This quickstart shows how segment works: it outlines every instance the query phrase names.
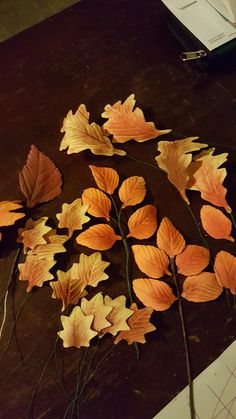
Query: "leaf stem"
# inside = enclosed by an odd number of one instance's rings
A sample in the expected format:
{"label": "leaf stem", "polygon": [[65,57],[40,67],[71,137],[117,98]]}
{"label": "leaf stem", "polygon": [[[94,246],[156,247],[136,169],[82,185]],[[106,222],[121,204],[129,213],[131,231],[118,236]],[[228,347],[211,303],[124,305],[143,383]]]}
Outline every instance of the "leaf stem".
{"label": "leaf stem", "polygon": [[178,279],[175,264],[174,258],[170,258],[171,264],[171,268],[176,289],[178,298],[178,302],[179,312],[181,322],[182,332],[184,344],[185,353],[186,365],[187,374],[189,389],[189,397],[190,415],[191,419],[196,419],[194,400],[194,395],[193,382],[191,376],[191,372],[190,359],[187,335],[185,322],[183,310],[181,296],[178,283]]}
{"label": "leaf stem", "polygon": [[236,221],[234,217],[232,212],[230,212],[229,215],[233,224],[233,225],[236,231]]}
{"label": "leaf stem", "polygon": [[148,162],[141,160],[138,159],[129,154],[126,154],[126,158],[127,157],[132,160],[138,163],[143,164],[150,167],[154,168],[159,171],[160,171],[160,168],[158,166]]}
{"label": "leaf stem", "polygon": [[196,226],[201,239],[204,246],[205,247],[209,250],[209,245],[202,232],[198,222],[193,211],[192,210],[191,206],[186,203],[186,207],[187,207],[194,222]]}

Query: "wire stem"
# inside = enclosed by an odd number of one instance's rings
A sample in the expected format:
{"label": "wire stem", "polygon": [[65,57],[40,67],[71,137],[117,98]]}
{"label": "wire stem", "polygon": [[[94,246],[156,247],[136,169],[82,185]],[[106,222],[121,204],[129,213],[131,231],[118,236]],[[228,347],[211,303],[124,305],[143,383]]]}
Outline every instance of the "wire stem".
{"label": "wire stem", "polygon": [[232,212],[230,212],[229,215],[233,224],[233,225],[236,231],[236,221],[234,217]]}
{"label": "wire stem", "polygon": [[186,207],[187,207],[193,220],[195,224],[201,239],[204,246],[205,247],[209,250],[209,245],[202,232],[198,222],[193,211],[192,210],[191,206],[186,203]]}
{"label": "wire stem", "polygon": [[126,154],[126,158],[127,157],[132,160],[140,164],[141,164],[154,168],[159,171],[160,171],[160,168],[158,166],[148,162],[141,160],[138,159],[129,154]]}

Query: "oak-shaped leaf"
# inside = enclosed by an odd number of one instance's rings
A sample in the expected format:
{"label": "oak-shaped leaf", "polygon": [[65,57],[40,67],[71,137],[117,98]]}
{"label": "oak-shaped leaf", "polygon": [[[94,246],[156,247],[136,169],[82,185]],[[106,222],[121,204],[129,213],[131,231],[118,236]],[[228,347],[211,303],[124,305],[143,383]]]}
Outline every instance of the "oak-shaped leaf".
{"label": "oak-shaped leaf", "polygon": [[129,217],[128,223],[129,233],[127,237],[133,237],[137,239],[146,239],[152,236],[157,229],[156,208],[154,205],[146,205],[138,209]]}
{"label": "oak-shaped leaf", "polygon": [[98,224],[96,225],[91,227],[77,236],[76,240],[78,244],[88,247],[94,250],[107,250],[111,248],[117,240],[121,240],[121,237],[117,235],[111,226],[104,224]]}
{"label": "oak-shaped leaf", "polygon": [[145,181],[143,177],[136,176],[132,176],[124,180],[119,190],[119,197],[122,203],[123,203],[122,208],[124,208],[128,206],[133,206],[138,204],[143,201],[144,198],[146,194],[146,190]]}
{"label": "oak-shaped leaf", "polygon": [[173,293],[171,288],[169,285],[162,281],[150,278],[145,278],[143,279],[137,279],[133,280],[133,288],[134,292],[141,302],[147,307],[149,307],[157,311],[163,311],[168,309],[177,299]]}
{"label": "oak-shaped leaf", "polygon": [[170,272],[168,270],[169,260],[167,255],[161,250],[153,246],[149,245],[133,245],[132,250],[134,255],[135,261],[141,271],[147,275],[154,278],[161,278],[164,274],[170,275]]}
{"label": "oak-shaped leaf", "polygon": [[47,243],[46,239],[46,235],[52,230],[52,228],[48,226],[46,226],[46,222],[48,221],[48,217],[40,217],[42,218],[36,220],[30,219],[28,219],[24,227],[25,228],[22,228],[18,229],[18,237],[17,242],[22,243],[23,243],[24,247],[24,252],[26,253],[28,249],[32,250],[38,245],[46,244]]}
{"label": "oak-shaped leaf", "polygon": [[129,345],[136,342],[142,344],[146,343],[145,334],[156,330],[156,327],[150,322],[150,318],[154,309],[147,307],[140,309],[139,310],[134,302],[129,309],[134,311],[133,315],[127,320],[130,330],[125,331],[121,331],[115,339],[114,343],[117,344],[122,340],[126,340]]}
{"label": "oak-shaped leaf", "polygon": [[101,292],[97,294],[91,299],[89,300],[85,299],[87,298],[82,298],[81,303],[80,305],[82,310],[85,315],[94,315],[93,323],[92,324],[92,328],[98,332],[107,327],[111,326],[111,324],[107,319],[108,314],[114,309],[112,308],[114,307],[105,305],[102,293]]}
{"label": "oak-shaped leaf", "polygon": [[83,191],[82,198],[83,205],[89,206],[88,207],[87,212],[95,217],[102,218],[106,218],[104,219],[109,220],[110,216],[109,216],[111,209],[111,202],[104,192],[96,188],[88,188]]}
{"label": "oak-shaped leaf", "polygon": [[109,194],[113,194],[119,183],[119,176],[117,172],[114,169],[105,167],[99,167],[91,165],[89,165],[89,167],[91,171],[98,188],[105,192]]}
{"label": "oak-shaped leaf", "polygon": [[189,204],[189,201],[185,193],[189,179],[187,169],[190,164],[192,160],[192,156],[191,152],[199,150],[207,146],[207,144],[197,143],[193,142],[199,137],[189,137],[184,139],[173,141],[159,141],[157,150],[161,153],[156,157],[156,162],[161,169],[166,172],[169,180],[175,187],[179,192],[183,199]]}
{"label": "oak-shaped leaf", "polygon": [[24,213],[16,212],[11,212],[22,208],[22,205],[19,204],[13,201],[0,201],[0,227],[4,227],[12,225],[18,220],[24,217],[25,215]]}
{"label": "oak-shaped leaf", "polygon": [[158,247],[162,250],[171,258],[179,254],[184,250],[185,246],[185,241],[181,233],[178,231],[167,217],[164,217],[162,220],[157,232],[157,243]]}
{"label": "oak-shaped leaf", "polygon": [[89,347],[91,339],[97,335],[97,332],[91,329],[91,325],[93,320],[93,315],[86,316],[83,312],[79,306],[74,308],[69,317],[61,315],[61,319],[63,330],[58,332],[58,336],[63,340],[63,345],[65,348],[70,347],[78,347],[76,348],[85,347]]}
{"label": "oak-shaped leaf", "polygon": [[61,192],[62,181],[60,172],[56,167],[54,163],[45,155],[38,150],[36,146],[32,145],[28,156],[26,164],[23,168],[19,175],[19,179],[20,187],[22,192],[25,196],[27,200],[27,206],[31,208],[35,207],[37,204],[47,202],[52,200],[58,196]]}
{"label": "oak-shaped leaf", "polygon": [[225,239],[234,242],[234,238],[230,235],[232,231],[232,224],[229,218],[220,210],[211,206],[207,205],[203,205],[201,209],[200,214],[202,225],[205,231],[212,237],[216,239]]}
{"label": "oak-shaped leaf", "polygon": [[96,287],[100,281],[104,281],[104,280],[108,279],[108,275],[105,273],[105,269],[110,265],[110,262],[105,262],[107,261],[102,260],[102,256],[100,252],[96,252],[88,256],[84,254],[80,254],[79,264],[77,264],[78,269],[77,270],[77,276],[83,281],[84,286],[88,286]]}
{"label": "oak-shaped leaf", "polygon": [[203,271],[209,263],[210,258],[210,254],[209,250],[204,247],[196,245],[187,245],[181,254],[177,255],[176,259],[176,263],[177,267],[179,273],[187,276],[191,275],[196,275]]}
{"label": "oak-shaped leaf", "polygon": [[61,228],[67,228],[69,232],[69,236],[72,237],[71,236],[75,230],[81,230],[84,224],[88,222],[90,219],[89,217],[85,215],[88,209],[89,205],[83,205],[82,201],[83,200],[79,198],[75,200],[70,204],[64,203],[62,206],[62,212],[57,214],[56,215],[56,216],[59,221],[58,227]]}
{"label": "oak-shaped leaf", "polygon": [[44,260],[36,256],[38,255],[27,255],[26,258],[25,263],[18,264],[20,274],[19,279],[22,281],[28,281],[27,293],[35,286],[42,287],[44,282],[53,279],[53,275],[50,273],[50,269],[56,264],[56,261],[50,259]]}
{"label": "oak-shaped leaf", "polygon": [[128,318],[133,314],[133,311],[127,308],[126,305],[126,297],[122,295],[112,299],[111,297],[107,296],[104,297],[104,302],[108,307],[112,307],[113,308],[109,315],[108,314],[107,319],[111,324],[111,326],[109,326],[101,330],[100,335],[101,336],[102,336],[107,333],[111,333],[114,337],[119,331],[125,330],[129,330],[130,328],[127,322]]}
{"label": "oak-shaped leaf", "polygon": [[52,230],[43,236],[46,241],[46,243],[37,245],[34,249],[28,252],[28,254],[33,254],[38,256],[38,258],[45,259],[49,259],[53,260],[56,253],[64,253],[66,252],[66,248],[64,247],[64,243],[69,240],[69,237],[65,235],[60,235],[56,234],[56,230]]}
{"label": "oak-shaped leaf", "polygon": [[183,289],[182,296],[189,301],[196,302],[206,302],[214,300],[219,297],[223,290],[222,286],[217,282],[215,274],[210,272],[203,272],[194,276],[190,276],[186,278],[183,284]]}
{"label": "oak-shaped leaf", "polygon": [[221,286],[226,288],[230,290],[232,294],[236,295],[236,257],[227,252],[222,250],[223,251],[218,252],[215,259],[214,268],[217,280]]}

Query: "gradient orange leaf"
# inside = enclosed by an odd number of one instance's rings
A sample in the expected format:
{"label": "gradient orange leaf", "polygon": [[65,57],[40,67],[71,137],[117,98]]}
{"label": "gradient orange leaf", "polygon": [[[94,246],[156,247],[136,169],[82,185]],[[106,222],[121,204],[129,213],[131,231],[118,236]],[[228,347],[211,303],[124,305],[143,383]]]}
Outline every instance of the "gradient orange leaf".
{"label": "gradient orange leaf", "polygon": [[113,310],[113,306],[108,306],[104,304],[102,293],[101,292],[97,294],[90,300],[85,299],[87,298],[83,298],[81,301],[81,308],[84,314],[87,315],[94,315],[93,323],[92,324],[92,328],[98,332],[107,327],[111,326],[111,324],[107,319],[108,314]]}
{"label": "gradient orange leaf", "polygon": [[108,220],[110,219],[111,203],[110,199],[101,191],[99,189],[93,188],[88,188],[83,191],[82,198],[83,205],[89,206],[88,207],[87,212],[95,217],[99,217],[104,218]]}
{"label": "gradient orange leaf", "polygon": [[109,194],[113,194],[114,191],[117,187],[119,183],[119,176],[117,172],[114,169],[105,167],[99,167],[91,165],[89,165],[89,167],[91,171],[98,188],[105,192]]}
{"label": "gradient orange leaf", "polygon": [[202,225],[205,231],[212,237],[216,239],[226,239],[234,242],[234,238],[230,235],[232,231],[232,224],[228,217],[220,210],[208,205],[203,205],[201,209],[200,214]]}
{"label": "gradient orange leaf", "polygon": [[185,246],[185,241],[181,233],[178,231],[167,217],[165,217],[161,222],[161,223],[157,232],[157,243],[158,247],[166,253],[171,258],[179,254],[184,250]]}
{"label": "gradient orange leaf", "polygon": [[204,247],[196,245],[187,245],[183,252],[176,257],[176,263],[179,273],[187,276],[192,275],[196,275],[200,273],[209,263],[210,258],[210,254],[209,250]]}
{"label": "gradient orange leaf", "polygon": [[42,287],[44,282],[53,279],[53,275],[50,273],[50,269],[56,264],[56,260],[43,260],[39,258],[35,255],[27,255],[25,262],[18,264],[20,274],[19,279],[22,281],[28,281],[27,293],[35,286]]}
{"label": "gradient orange leaf", "polygon": [[111,324],[112,325],[101,330],[100,335],[101,336],[102,336],[107,333],[111,333],[114,337],[119,331],[124,330],[129,330],[130,328],[128,325],[127,320],[133,313],[133,311],[127,308],[126,305],[126,297],[122,295],[113,299],[111,297],[107,296],[104,297],[104,302],[108,307],[112,307],[113,308],[109,315],[108,315],[107,319]]}
{"label": "gradient orange leaf", "polygon": [[58,235],[56,234],[56,230],[50,230],[44,237],[45,241],[46,239],[46,244],[41,244],[36,246],[33,250],[28,252],[28,254],[33,254],[38,256],[38,258],[45,259],[49,259],[53,260],[54,259],[54,255],[58,253],[64,253],[66,252],[66,248],[64,247],[64,243],[69,240],[69,237],[65,235]]}
{"label": "gradient orange leaf", "polygon": [[153,235],[157,228],[156,211],[156,209],[154,205],[147,205],[145,206],[140,208],[133,213],[130,217],[128,221],[128,223],[129,233],[127,237],[133,237],[139,239],[145,239],[150,237]]}
{"label": "gradient orange leaf", "polygon": [[67,152],[68,154],[77,153],[81,152],[85,150],[90,150],[93,154],[98,155],[102,155],[111,156],[115,154],[122,156],[126,154],[124,150],[115,149],[109,139],[105,134],[104,130],[100,126],[95,123],[89,124],[89,114],[86,109],[85,105],[81,104],[74,115],[70,110],[67,115],[64,119],[63,124],[61,131],[65,133],[60,146],[60,151],[64,150],[68,148]]}
{"label": "gradient orange leaf", "polygon": [[139,142],[143,142],[157,137],[160,135],[170,132],[170,130],[165,130],[161,131],[156,128],[153,122],[146,122],[143,112],[140,108],[133,109],[135,105],[135,95],[131,94],[125,101],[122,105],[121,100],[112,105],[106,105],[105,110],[102,114],[102,118],[108,118],[108,121],[104,124],[104,128],[110,133],[113,134],[113,142],[124,143],[132,139],[133,139]]}
{"label": "gradient orange leaf", "polygon": [[83,226],[83,224],[87,223],[90,219],[89,217],[85,215],[88,209],[89,205],[84,205],[82,204],[82,200],[79,198],[75,200],[70,204],[64,203],[62,206],[62,213],[60,213],[56,214],[56,216],[59,221],[58,227],[61,228],[67,228],[69,232],[69,236],[72,237],[71,236],[75,230],[81,230]]}
{"label": "gradient orange leaf", "polygon": [[17,220],[22,218],[26,216],[25,215],[24,213],[20,213],[10,212],[22,208],[22,205],[12,201],[0,201],[0,227],[3,227],[13,225]]}
{"label": "gradient orange leaf", "polygon": [[100,252],[96,252],[88,256],[84,254],[80,254],[80,256],[77,273],[78,277],[83,281],[84,286],[90,285],[88,286],[96,287],[100,281],[104,281],[104,280],[108,279],[108,275],[105,273],[105,269],[110,265],[110,262],[102,261],[102,256]]}
{"label": "gradient orange leaf", "polygon": [[236,295],[236,257],[225,251],[221,251],[217,253],[215,260],[214,268],[216,276],[217,279],[220,285],[226,288],[230,289],[231,293],[235,295]]}
{"label": "gradient orange leaf", "polygon": [[122,340],[126,340],[129,345],[135,342],[142,343],[142,344],[146,343],[145,334],[156,330],[156,327],[149,322],[153,309],[146,307],[147,308],[138,309],[136,304],[134,302],[129,309],[134,311],[133,315],[129,318],[127,322],[131,329],[127,331],[121,331],[115,339],[114,344],[118,343]]}
{"label": "gradient orange leaf", "polygon": [[34,221],[33,219],[28,219],[23,229],[22,228],[18,229],[18,237],[17,242],[23,243],[24,247],[24,250],[25,254],[28,249],[32,249],[33,250],[37,245],[46,244],[47,242],[45,237],[52,229],[52,228],[45,225],[48,220],[48,217],[42,217],[39,219]]}
{"label": "gradient orange leaf", "polygon": [[136,205],[141,202],[142,202],[146,194],[146,190],[145,181],[142,177],[136,176],[132,176],[123,181],[123,182],[119,190],[119,197],[122,203],[123,203],[122,208],[124,208],[128,206],[132,206]]}
{"label": "gradient orange leaf", "polygon": [[168,309],[177,299],[173,293],[169,285],[159,280],[154,279],[150,278],[143,279],[135,279],[133,282],[133,289],[136,295],[142,303],[146,306],[158,311],[163,311]]}
{"label": "gradient orange leaf", "polygon": [[65,348],[69,347],[73,347],[73,346],[78,348],[83,347],[89,347],[91,339],[97,335],[97,333],[91,329],[91,325],[93,320],[93,315],[86,316],[83,312],[80,307],[75,307],[71,312],[70,316],[61,316],[61,320],[63,328],[63,330],[58,332],[58,336],[63,340],[63,345]]}
{"label": "gradient orange leaf", "polygon": [[159,141],[157,150],[161,153],[156,157],[156,162],[161,169],[166,172],[169,180],[175,187],[179,192],[183,199],[189,204],[189,201],[187,197],[185,192],[189,179],[187,169],[190,164],[192,160],[192,156],[191,152],[199,150],[207,146],[207,144],[197,143],[193,142],[199,137],[189,137],[184,139],[173,141]]}
{"label": "gradient orange leaf", "polygon": [[61,192],[62,181],[60,172],[56,167],[54,163],[46,156],[38,150],[36,146],[32,145],[29,154],[27,158],[27,162],[23,169],[19,174],[19,181],[21,190],[27,199],[27,206],[31,208],[35,207],[37,204],[50,201],[57,197]]}
{"label": "gradient orange leaf", "polygon": [[121,237],[117,235],[111,226],[104,224],[98,224],[96,225],[91,227],[77,236],[76,240],[78,244],[88,247],[94,250],[107,250],[111,248],[117,240],[121,240]]}
{"label": "gradient orange leaf", "polygon": [[219,297],[223,290],[217,281],[214,273],[207,272],[203,272],[195,276],[190,276],[186,278],[183,285],[183,289],[182,296],[189,301],[196,302],[206,302],[214,300]]}
{"label": "gradient orange leaf", "polygon": [[156,278],[161,278],[165,274],[171,275],[168,270],[169,260],[167,255],[161,250],[153,246],[147,245],[133,245],[132,250],[134,255],[135,261],[141,271],[147,275]]}

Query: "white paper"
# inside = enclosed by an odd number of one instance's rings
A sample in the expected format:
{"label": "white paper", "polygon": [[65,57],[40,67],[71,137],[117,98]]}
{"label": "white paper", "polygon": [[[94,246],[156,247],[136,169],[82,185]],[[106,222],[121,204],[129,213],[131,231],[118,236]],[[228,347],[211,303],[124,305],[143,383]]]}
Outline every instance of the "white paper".
{"label": "white paper", "polygon": [[[199,419],[236,419],[236,340],[223,352],[221,356],[206,369],[194,380],[194,393],[196,412],[196,417]],[[183,391],[162,410],[156,415],[154,419],[190,419],[189,402],[189,390],[187,386]]]}

